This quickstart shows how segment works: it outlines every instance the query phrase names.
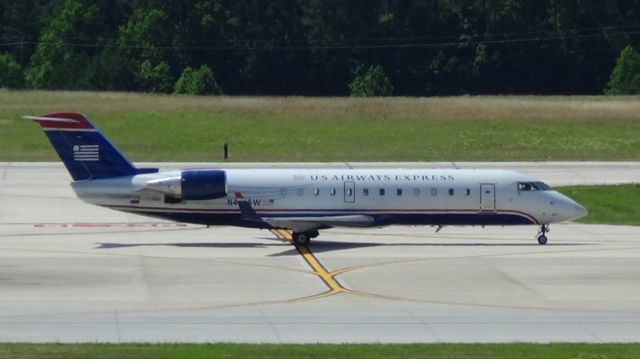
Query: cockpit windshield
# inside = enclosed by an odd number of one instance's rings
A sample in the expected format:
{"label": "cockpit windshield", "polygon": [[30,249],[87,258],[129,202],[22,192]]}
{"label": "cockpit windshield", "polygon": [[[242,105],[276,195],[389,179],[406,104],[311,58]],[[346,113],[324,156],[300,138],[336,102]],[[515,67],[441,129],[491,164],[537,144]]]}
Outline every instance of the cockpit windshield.
{"label": "cockpit windshield", "polygon": [[518,191],[548,191],[553,189],[548,185],[542,182],[518,182]]}

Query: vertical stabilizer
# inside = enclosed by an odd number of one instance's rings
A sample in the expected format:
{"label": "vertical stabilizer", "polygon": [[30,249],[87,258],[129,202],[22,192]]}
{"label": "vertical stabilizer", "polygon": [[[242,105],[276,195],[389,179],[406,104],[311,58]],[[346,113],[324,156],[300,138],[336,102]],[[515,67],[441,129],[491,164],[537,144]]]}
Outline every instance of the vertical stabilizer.
{"label": "vertical stabilizer", "polygon": [[39,123],[71,175],[74,181],[107,178],[132,175],[151,171],[137,169],[94,125],[86,116],[76,113],[54,113],[43,116],[24,116],[24,118]]}

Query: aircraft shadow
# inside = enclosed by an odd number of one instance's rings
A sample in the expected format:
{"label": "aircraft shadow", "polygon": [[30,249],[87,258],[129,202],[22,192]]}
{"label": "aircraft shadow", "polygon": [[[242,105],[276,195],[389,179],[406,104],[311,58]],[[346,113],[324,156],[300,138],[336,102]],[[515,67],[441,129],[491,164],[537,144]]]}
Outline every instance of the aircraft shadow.
{"label": "aircraft shadow", "polygon": [[[408,247],[541,247],[535,240],[531,243],[490,243],[476,242],[472,243],[448,242],[432,242],[408,243],[404,242],[392,243],[360,242],[341,242],[320,240],[316,241],[312,240],[309,245],[310,250],[314,253],[319,253],[343,250],[363,248],[374,247],[395,247],[399,246]],[[544,246],[578,246],[585,245],[584,243],[549,243]]]}
{"label": "aircraft shadow", "polygon": [[[539,247],[540,245],[536,243],[484,243],[480,242],[470,243],[448,242],[438,242],[404,243],[406,242],[392,243],[360,242],[342,242],[318,240],[316,241],[311,241],[308,247],[314,253],[320,253],[361,248],[382,247],[395,247],[399,246],[410,247]],[[268,255],[271,256],[283,256],[298,255],[297,251],[291,244],[282,242],[278,239],[268,238],[277,242],[270,244],[251,242],[216,243],[212,242],[184,243],[97,243],[96,249],[113,249],[135,247],[145,247],[166,246],[182,248],[264,248],[276,246],[289,247],[289,249],[280,253]],[[587,245],[587,243],[549,243],[544,246],[576,246]]]}
{"label": "aircraft shadow", "polygon": [[288,246],[290,245],[285,243],[277,244],[252,243],[246,242],[240,242],[236,243],[97,243],[96,249],[113,249],[133,247],[143,247],[166,246],[185,248],[264,248],[275,245]]}
{"label": "aircraft shadow", "polygon": [[[318,240],[316,241],[312,240],[308,246],[311,252],[316,254],[337,251],[362,248],[403,246],[404,247],[506,247],[540,247],[540,245],[534,241],[534,243],[484,243],[480,242],[472,243],[459,243],[455,242],[443,243],[426,242],[418,243],[387,243],[365,242],[342,242]],[[544,246],[578,246],[587,245],[587,243],[549,243]],[[297,250],[293,249],[276,254],[269,255],[274,257],[279,256],[297,255]]]}

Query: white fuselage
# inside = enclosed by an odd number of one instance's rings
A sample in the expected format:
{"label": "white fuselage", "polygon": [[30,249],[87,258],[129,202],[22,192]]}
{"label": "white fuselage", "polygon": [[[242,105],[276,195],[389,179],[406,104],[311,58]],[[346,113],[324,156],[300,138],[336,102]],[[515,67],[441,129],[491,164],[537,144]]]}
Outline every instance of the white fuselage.
{"label": "white fuselage", "polygon": [[[153,173],[107,179],[74,182],[73,187],[79,197],[89,203],[140,214],[162,217],[185,222],[208,224],[225,224],[267,228],[271,226],[243,220],[235,193],[242,193],[257,214],[268,218],[279,217],[307,217],[366,215],[373,219],[368,225],[404,224],[469,225],[547,224],[569,220],[585,215],[587,211],[571,199],[553,190],[530,187],[526,184],[542,184],[535,179],[517,172],[504,170],[444,169],[220,169],[226,173],[226,197],[207,200],[176,200],[159,191],[154,190],[148,185],[150,181],[180,176],[180,171]],[[344,226],[363,226],[346,220]],[[334,224],[317,227],[324,228],[335,226]]]}

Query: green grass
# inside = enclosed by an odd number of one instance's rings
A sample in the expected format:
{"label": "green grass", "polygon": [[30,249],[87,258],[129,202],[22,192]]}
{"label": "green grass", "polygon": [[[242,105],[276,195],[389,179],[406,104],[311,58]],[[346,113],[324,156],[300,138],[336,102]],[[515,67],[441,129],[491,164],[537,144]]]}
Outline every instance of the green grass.
{"label": "green grass", "polygon": [[601,186],[582,186],[560,187],[556,189],[565,194],[578,202],[588,209],[589,213],[586,217],[578,219],[576,222],[596,224],[633,225],[640,226],[640,184],[633,184],[629,185]]}
{"label": "green grass", "polygon": [[0,358],[6,359],[21,358],[116,358],[120,359],[135,358],[256,358],[377,358],[517,358],[521,359],[534,358],[596,358],[600,359],[611,358],[640,358],[640,344],[550,344],[546,345],[528,344],[445,344],[369,345],[252,345],[232,344],[198,345],[142,345],[130,344],[118,345],[96,344],[76,344],[72,345],[52,344],[0,344]]}
{"label": "green grass", "polygon": [[194,97],[121,93],[0,91],[0,161],[58,160],[38,126],[19,119],[23,114],[41,115],[58,111],[82,112],[90,116],[133,161],[220,161],[222,156],[222,144],[229,141],[231,161],[370,161],[581,160],[640,160],[640,102],[637,97],[501,97],[401,98],[292,98]]}

